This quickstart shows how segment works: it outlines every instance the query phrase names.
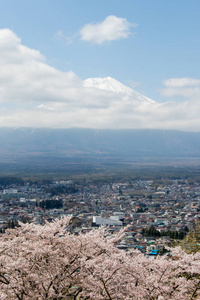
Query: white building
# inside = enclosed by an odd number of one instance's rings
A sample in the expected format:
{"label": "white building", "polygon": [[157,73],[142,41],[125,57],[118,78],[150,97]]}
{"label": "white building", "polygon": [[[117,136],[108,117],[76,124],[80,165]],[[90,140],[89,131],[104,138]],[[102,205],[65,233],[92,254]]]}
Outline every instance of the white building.
{"label": "white building", "polygon": [[121,220],[120,222],[118,218],[103,218],[100,216],[93,216],[93,224],[97,226],[105,225],[108,226],[122,226],[123,224]]}

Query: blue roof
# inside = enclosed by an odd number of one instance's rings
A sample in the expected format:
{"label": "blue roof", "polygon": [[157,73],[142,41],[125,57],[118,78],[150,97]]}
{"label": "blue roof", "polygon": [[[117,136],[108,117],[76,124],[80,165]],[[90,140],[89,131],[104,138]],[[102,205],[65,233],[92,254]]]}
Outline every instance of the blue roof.
{"label": "blue roof", "polygon": [[153,248],[149,254],[150,255],[157,255],[158,254],[158,250],[154,249]]}

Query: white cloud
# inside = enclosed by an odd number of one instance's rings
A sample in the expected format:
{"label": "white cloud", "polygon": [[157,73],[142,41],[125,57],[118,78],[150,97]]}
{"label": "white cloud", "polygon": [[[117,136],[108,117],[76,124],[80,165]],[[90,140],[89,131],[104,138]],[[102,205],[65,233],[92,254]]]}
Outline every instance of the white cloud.
{"label": "white cloud", "polygon": [[163,81],[163,84],[167,87],[173,87],[177,88],[181,87],[196,86],[200,86],[200,80],[198,79],[191,78],[185,77],[183,78],[171,78]]}
{"label": "white cloud", "polygon": [[196,100],[200,100],[200,79],[191,78],[187,77],[183,77],[185,78],[171,78],[163,81],[165,88],[161,90],[161,94],[167,97],[171,97],[178,96],[190,99]]}
{"label": "white cloud", "polygon": [[110,41],[128,38],[130,36],[131,32],[131,27],[135,27],[138,25],[129,23],[125,18],[120,18],[113,15],[110,15],[102,22],[94,24],[94,23],[87,24],[80,30],[81,38],[82,40],[90,42],[96,44],[101,44],[106,41]]}
{"label": "white cloud", "polygon": [[155,128],[189,130],[194,131],[200,129],[200,85],[198,79],[188,79],[181,83],[181,80],[166,80],[163,93],[170,95],[188,96],[184,101],[160,103],[152,103],[136,101],[130,97],[123,98],[120,94],[96,88],[83,87],[83,81],[72,71],[66,72],[62,72],[48,65],[45,61],[45,57],[38,51],[24,46],[19,38],[10,29],[2,29],[0,35],[0,127],[17,127],[21,126],[63,128],[75,127],[100,128]]}

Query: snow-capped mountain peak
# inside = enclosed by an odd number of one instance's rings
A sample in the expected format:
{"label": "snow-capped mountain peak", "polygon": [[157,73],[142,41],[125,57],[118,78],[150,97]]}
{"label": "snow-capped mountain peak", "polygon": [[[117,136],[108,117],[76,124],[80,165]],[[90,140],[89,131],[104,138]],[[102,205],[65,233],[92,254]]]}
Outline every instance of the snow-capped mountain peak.
{"label": "snow-capped mountain peak", "polygon": [[133,99],[139,101],[153,103],[155,103],[155,101],[141,94],[129,87],[123,84],[115,79],[110,77],[106,77],[102,78],[98,77],[99,78],[89,78],[83,81],[83,86],[89,88],[97,88],[102,90],[114,92],[118,94],[121,94],[123,99]]}
{"label": "snow-capped mountain peak", "polygon": [[124,85],[118,81],[113,78],[109,77],[104,77],[106,78],[90,78],[85,80],[83,84],[84,84],[85,87],[95,87],[103,90],[112,91],[118,93],[126,93],[131,94],[132,90],[132,89]]}

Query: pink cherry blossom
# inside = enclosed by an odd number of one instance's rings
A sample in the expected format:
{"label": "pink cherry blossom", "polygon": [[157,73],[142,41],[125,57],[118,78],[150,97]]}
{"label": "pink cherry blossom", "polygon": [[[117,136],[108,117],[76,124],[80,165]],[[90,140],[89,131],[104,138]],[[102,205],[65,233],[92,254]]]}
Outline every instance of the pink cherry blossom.
{"label": "pink cherry blossom", "polygon": [[191,299],[200,299],[200,253],[192,254],[187,254],[179,248],[171,249],[172,257],[158,255],[156,259],[147,257],[137,250],[125,252],[117,249],[113,244],[124,235],[124,229],[114,237],[109,237],[104,227],[89,232],[85,234],[74,235],[67,230],[71,217],[65,217],[51,223],[47,222],[44,226],[40,225],[20,223],[20,228],[10,229],[0,237],[0,299],[17,299],[21,300],[28,299],[69,299],[120,300],[124,299],[129,300],[135,299],[162,300],[178,299],[182,300]]}

